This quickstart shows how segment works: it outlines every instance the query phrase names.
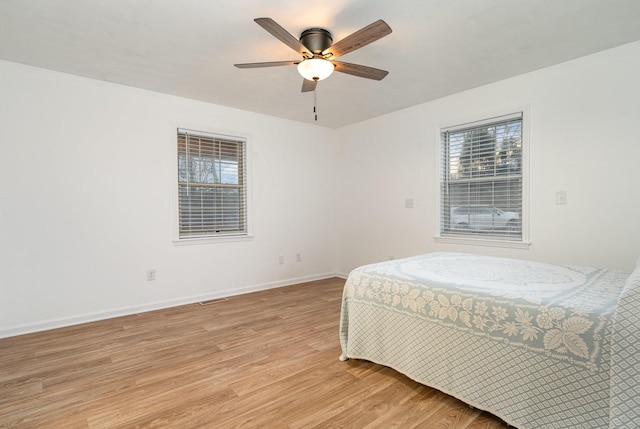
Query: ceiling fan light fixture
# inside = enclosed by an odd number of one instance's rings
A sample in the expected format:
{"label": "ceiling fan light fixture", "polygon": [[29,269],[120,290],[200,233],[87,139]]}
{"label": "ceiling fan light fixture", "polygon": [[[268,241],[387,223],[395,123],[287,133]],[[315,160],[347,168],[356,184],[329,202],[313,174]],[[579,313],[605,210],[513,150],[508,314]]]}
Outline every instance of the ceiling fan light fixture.
{"label": "ceiling fan light fixture", "polygon": [[325,79],[331,75],[335,68],[334,64],[327,60],[320,58],[310,58],[302,61],[298,64],[297,69],[300,75],[305,79],[312,81],[317,81]]}

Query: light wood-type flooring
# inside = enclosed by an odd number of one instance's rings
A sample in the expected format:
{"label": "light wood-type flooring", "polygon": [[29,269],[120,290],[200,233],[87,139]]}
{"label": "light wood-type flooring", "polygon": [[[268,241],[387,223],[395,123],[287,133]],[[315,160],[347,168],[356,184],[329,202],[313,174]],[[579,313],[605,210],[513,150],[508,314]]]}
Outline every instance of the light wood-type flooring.
{"label": "light wood-type flooring", "polygon": [[341,296],[344,279],[329,279],[232,297],[204,305],[193,304],[0,340],[0,428],[355,428],[459,428],[473,429],[507,428],[506,424],[493,416],[471,408],[451,397],[417,383],[387,367],[356,360],[341,362],[338,332]]}

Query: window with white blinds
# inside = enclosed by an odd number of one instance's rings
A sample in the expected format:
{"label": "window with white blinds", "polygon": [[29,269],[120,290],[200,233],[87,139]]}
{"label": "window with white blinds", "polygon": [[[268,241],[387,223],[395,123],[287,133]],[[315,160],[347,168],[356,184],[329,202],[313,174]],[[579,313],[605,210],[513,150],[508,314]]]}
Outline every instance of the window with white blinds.
{"label": "window with white blinds", "polygon": [[522,241],[523,189],[523,135],[522,131],[523,121],[522,112],[483,121],[441,129],[441,177],[440,236],[496,240]]}
{"label": "window with white blinds", "polygon": [[178,208],[179,238],[195,238],[227,235],[247,235],[246,170],[246,141],[240,138],[221,136],[191,130],[177,129],[178,166]]}

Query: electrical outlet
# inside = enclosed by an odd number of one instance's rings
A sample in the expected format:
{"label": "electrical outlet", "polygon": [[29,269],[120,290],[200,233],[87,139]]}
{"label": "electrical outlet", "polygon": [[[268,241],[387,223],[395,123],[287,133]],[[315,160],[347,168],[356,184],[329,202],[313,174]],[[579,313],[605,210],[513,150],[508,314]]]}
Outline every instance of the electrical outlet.
{"label": "electrical outlet", "polygon": [[302,260],[301,253],[297,253],[296,256],[296,262],[301,262]]}
{"label": "electrical outlet", "polygon": [[556,194],[556,204],[559,205],[563,205],[567,204],[567,192],[565,191],[557,191]]}
{"label": "electrical outlet", "polygon": [[279,256],[279,264],[284,264],[285,260],[284,262],[284,256],[280,255],[282,256]]}
{"label": "electrical outlet", "polygon": [[154,269],[150,269],[148,270],[147,271],[147,281],[155,281],[156,279],[156,270]]}

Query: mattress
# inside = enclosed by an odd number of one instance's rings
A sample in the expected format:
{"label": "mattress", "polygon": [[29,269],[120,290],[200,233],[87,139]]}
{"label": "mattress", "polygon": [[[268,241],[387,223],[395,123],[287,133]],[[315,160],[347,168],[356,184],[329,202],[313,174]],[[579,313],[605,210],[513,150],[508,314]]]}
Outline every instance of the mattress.
{"label": "mattress", "polygon": [[[606,428],[610,425],[612,334],[619,301],[630,277],[628,272],[593,268],[547,264],[531,261],[458,253],[440,252],[360,267],[350,273],[344,288],[340,332],[342,359],[353,358],[364,359],[391,367],[424,384],[436,388],[479,408],[492,412],[514,426],[525,428]],[[636,417],[627,415],[627,421]]]}

